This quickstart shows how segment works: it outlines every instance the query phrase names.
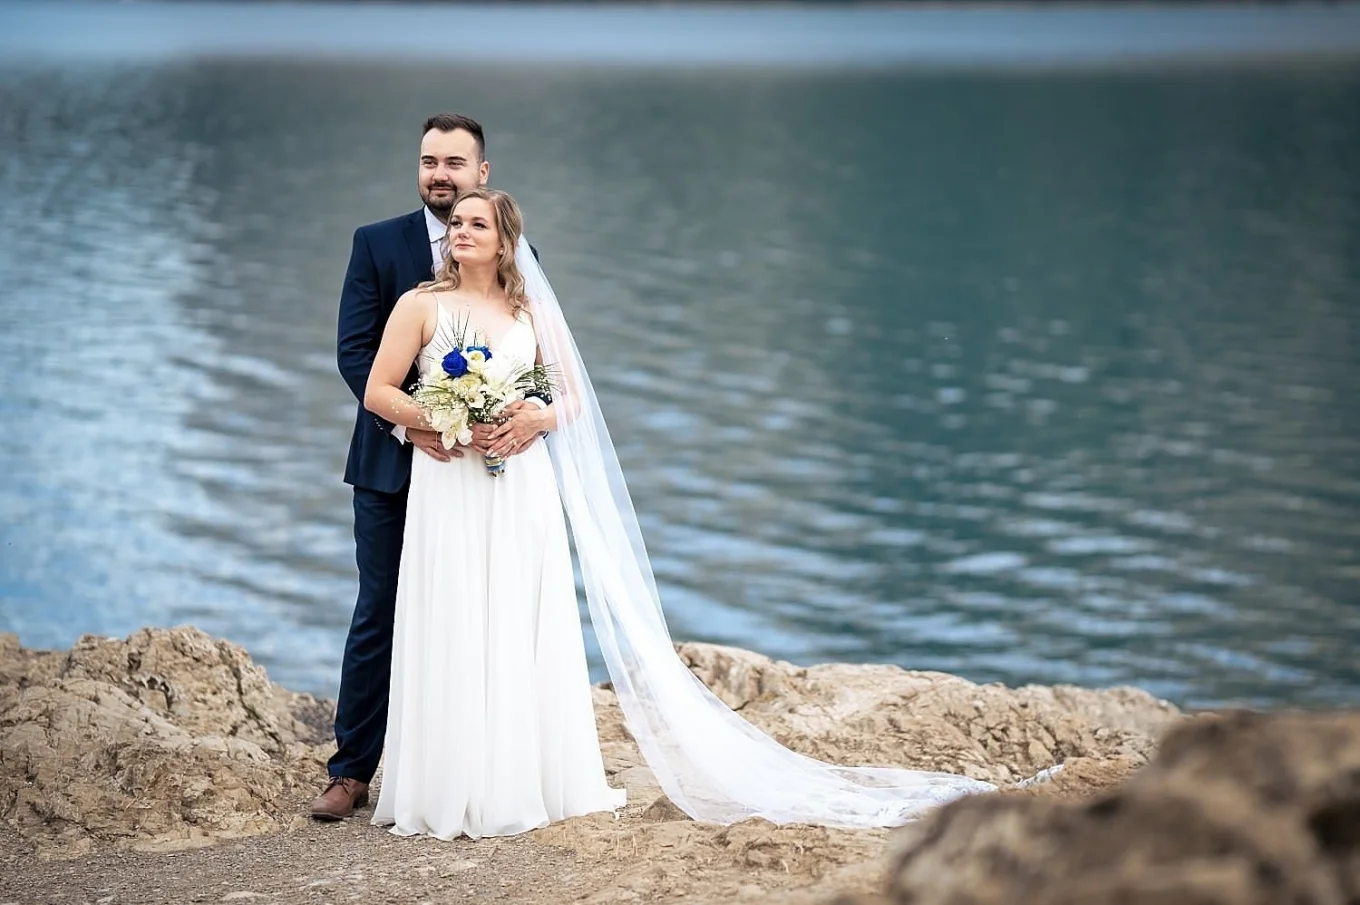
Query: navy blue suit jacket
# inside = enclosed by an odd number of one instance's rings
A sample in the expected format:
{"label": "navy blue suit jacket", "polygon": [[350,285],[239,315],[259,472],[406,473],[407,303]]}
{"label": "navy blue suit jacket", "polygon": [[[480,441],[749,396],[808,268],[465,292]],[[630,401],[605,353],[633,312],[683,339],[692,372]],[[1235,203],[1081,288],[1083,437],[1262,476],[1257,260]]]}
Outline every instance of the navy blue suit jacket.
{"label": "navy blue suit jacket", "polygon": [[[413,213],[358,228],[354,233],[352,251],[341,294],[337,336],[337,359],[339,371],[359,403],[344,476],[346,484],[393,494],[403,489],[410,478],[412,445],[400,443],[391,433],[393,425],[364,409],[363,402],[366,386],[384,328],[398,298],[419,283],[433,279],[430,243],[423,208]],[[414,367],[408,380],[416,379]]]}

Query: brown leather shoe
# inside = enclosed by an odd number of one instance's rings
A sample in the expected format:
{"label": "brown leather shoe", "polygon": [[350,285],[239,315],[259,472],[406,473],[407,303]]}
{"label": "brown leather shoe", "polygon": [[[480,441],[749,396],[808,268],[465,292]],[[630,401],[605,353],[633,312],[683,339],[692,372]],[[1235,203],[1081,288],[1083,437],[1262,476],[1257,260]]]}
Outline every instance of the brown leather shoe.
{"label": "brown leather shoe", "polygon": [[351,816],[356,808],[368,806],[368,784],[352,778],[344,777],[331,777],[325,791],[312,802],[310,813],[312,817],[320,820],[331,821],[340,820]]}

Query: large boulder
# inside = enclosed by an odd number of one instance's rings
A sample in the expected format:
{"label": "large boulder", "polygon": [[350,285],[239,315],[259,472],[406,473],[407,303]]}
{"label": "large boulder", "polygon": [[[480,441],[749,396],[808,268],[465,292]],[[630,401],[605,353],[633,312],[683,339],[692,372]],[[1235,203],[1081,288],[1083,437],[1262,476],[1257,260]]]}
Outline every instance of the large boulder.
{"label": "large boulder", "polygon": [[704,644],[680,644],[677,649],[689,668],[727,704],[789,748],[831,763],[895,766],[956,773],[1006,786],[1068,761],[1082,759],[1118,764],[1120,777],[1146,762],[1162,732],[1183,717],[1177,708],[1138,689],[1122,688],[1096,691],[1069,686],[1027,686],[1015,689],[998,684],[979,685],[946,673],[905,670],[895,666],[834,664],[800,667],[740,649]]}
{"label": "large boulder", "polygon": [[296,808],[281,808],[285,793],[301,782],[314,785],[324,753],[331,707],[323,702],[277,688],[240,647],[190,628],[142,630],[123,640],[85,636],[68,652],[25,652],[11,635],[0,640],[0,819],[45,850],[81,851],[98,841],[147,846],[191,846],[226,837],[275,831],[293,822]]}

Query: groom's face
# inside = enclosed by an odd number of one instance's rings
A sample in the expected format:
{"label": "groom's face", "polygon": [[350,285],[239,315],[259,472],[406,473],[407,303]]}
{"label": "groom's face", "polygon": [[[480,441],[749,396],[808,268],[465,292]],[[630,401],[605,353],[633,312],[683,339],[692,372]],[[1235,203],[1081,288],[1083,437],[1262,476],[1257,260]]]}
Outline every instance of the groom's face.
{"label": "groom's face", "polygon": [[458,192],[486,184],[491,165],[483,159],[475,137],[470,133],[461,129],[449,132],[432,129],[424,135],[421,143],[418,183],[420,194],[427,207],[438,216],[446,220]]}

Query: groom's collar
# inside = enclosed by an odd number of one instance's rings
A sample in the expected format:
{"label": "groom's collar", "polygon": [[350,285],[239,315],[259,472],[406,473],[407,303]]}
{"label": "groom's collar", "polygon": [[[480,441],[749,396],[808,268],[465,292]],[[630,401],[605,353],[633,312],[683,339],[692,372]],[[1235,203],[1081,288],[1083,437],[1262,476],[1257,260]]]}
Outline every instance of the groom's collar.
{"label": "groom's collar", "polygon": [[439,220],[430,210],[427,206],[423,206],[422,209],[430,243],[432,244],[438,242],[446,235],[447,229],[447,225]]}

